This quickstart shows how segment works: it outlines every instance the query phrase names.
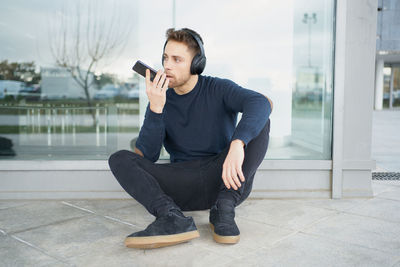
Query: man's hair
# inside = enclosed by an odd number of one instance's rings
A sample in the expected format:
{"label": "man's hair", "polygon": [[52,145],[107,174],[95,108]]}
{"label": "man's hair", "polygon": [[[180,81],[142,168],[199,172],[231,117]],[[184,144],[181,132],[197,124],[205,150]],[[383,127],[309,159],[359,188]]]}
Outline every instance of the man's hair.
{"label": "man's hair", "polygon": [[189,50],[191,50],[194,54],[195,55],[200,52],[200,48],[196,41],[192,36],[190,33],[191,33],[197,36],[201,41],[203,44],[203,41],[199,34],[193,30],[187,28],[183,28],[179,30],[175,30],[175,28],[169,28],[166,32],[166,43],[171,40],[184,43],[188,46]]}

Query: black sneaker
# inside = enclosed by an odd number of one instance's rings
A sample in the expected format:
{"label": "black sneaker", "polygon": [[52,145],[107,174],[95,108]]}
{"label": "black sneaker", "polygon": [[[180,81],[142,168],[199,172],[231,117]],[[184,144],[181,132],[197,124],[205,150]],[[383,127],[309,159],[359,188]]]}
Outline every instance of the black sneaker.
{"label": "black sneaker", "polygon": [[195,225],[193,218],[189,216],[185,217],[180,211],[169,211],[166,215],[159,217],[145,229],[145,230],[133,233],[125,238],[125,245],[130,248],[142,248],[146,249],[151,248],[156,248],[173,245],[189,241],[200,236]]}
{"label": "black sneaker", "polygon": [[235,244],[239,241],[240,237],[240,232],[234,220],[235,214],[234,208],[225,210],[220,208],[218,209],[216,205],[211,207],[210,212],[209,220],[211,228],[213,231],[213,235],[214,239],[217,243],[230,244]]}

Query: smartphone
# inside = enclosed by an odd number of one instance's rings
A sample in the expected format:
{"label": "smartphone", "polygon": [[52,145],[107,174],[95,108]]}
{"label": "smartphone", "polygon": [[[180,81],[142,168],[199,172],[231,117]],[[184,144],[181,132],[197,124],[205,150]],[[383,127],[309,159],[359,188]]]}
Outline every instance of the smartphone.
{"label": "smartphone", "polygon": [[146,64],[139,60],[138,60],[132,68],[132,70],[136,71],[136,72],[144,77],[146,76],[146,69],[149,69],[150,71],[150,80],[153,81],[153,80],[156,75],[157,71],[152,68]]}

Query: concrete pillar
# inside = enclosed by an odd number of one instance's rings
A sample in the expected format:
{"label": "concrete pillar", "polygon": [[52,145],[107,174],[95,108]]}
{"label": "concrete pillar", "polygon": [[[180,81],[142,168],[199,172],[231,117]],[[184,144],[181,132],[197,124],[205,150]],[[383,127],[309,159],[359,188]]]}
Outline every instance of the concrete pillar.
{"label": "concrete pillar", "polygon": [[374,107],[375,105],[375,110],[382,110],[383,106],[383,86],[384,88],[383,79],[384,75],[383,71],[384,67],[384,63],[383,59],[378,59],[376,60],[375,79],[375,100]]}
{"label": "concrete pillar", "polygon": [[377,1],[354,0],[350,1],[344,0],[337,0],[336,36],[334,114],[332,173],[332,198],[351,197],[359,196],[368,197],[372,196],[371,175],[373,168],[374,162],[371,158],[372,128],[372,122],[374,91],[374,80],[376,49]]}

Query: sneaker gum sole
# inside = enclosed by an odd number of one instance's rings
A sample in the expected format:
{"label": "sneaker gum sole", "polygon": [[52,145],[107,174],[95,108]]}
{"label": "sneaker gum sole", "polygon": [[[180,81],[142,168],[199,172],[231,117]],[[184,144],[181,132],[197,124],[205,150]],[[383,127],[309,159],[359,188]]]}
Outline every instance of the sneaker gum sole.
{"label": "sneaker gum sole", "polygon": [[238,243],[240,239],[240,235],[234,236],[221,236],[215,233],[214,230],[214,226],[211,222],[210,225],[210,226],[213,232],[213,236],[214,240],[218,243],[227,244],[234,244]]}
{"label": "sneaker gum sole", "polygon": [[131,248],[142,248],[146,249],[164,247],[186,242],[192,239],[197,238],[200,236],[198,231],[197,230],[178,234],[170,235],[149,236],[147,237],[127,237],[125,240],[125,246]]}

